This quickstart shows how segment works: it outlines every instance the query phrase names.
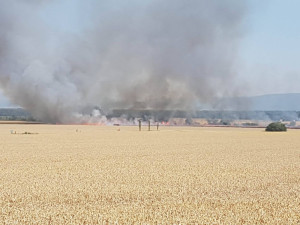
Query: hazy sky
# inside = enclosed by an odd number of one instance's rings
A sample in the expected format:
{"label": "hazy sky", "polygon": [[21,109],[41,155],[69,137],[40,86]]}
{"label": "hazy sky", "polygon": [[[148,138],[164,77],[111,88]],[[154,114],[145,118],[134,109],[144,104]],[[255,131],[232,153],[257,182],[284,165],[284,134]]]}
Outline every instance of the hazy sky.
{"label": "hazy sky", "polygon": [[[243,90],[242,94],[247,96],[277,93],[291,93],[296,92],[300,93],[300,63],[298,63],[300,56],[300,13],[299,15],[300,4],[300,0],[268,0],[264,1],[256,0],[249,0],[249,5],[243,27],[243,33],[239,47],[239,55],[236,67],[237,78],[236,83],[240,83]],[[49,23],[57,28],[71,32],[81,32],[81,27],[87,27],[90,21],[88,10],[91,6],[82,4],[82,1],[76,0],[66,0],[56,5],[55,4],[48,7],[46,14],[42,13],[41,17]],[[9,106],[9,101],[0,93],[0,107]],[[86,10],[86,17],[81,16],[85,14],[80,13],[81,17],[77,16],[81,10]],[[116,7],[124,7],[117,4]],[[102,11],[105,12],[105,7]]]}

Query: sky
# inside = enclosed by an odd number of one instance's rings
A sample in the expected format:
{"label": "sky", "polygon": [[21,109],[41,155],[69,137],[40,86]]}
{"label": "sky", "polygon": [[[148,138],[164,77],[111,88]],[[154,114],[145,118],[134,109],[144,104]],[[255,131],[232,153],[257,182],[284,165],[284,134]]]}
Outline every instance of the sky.
{"label": "sky", "polygon": [[[236,76],[236,83],[241,84],[241,89],[243,90],[240,94],[244,96],[250,96],[279,93],[300,93],[300,64],[298,61],[300,57],[300,16],[299,12],[300,4],[300,0],[267,0],[263,1],[255,0],[248,1],[249,6],[244,20],[243,31],[238,48],[238,55],[235,67]],[[82,5],[79,0],[67,0],[65,1],[59,1],[59,5],[53,5],[47,9],[47,17],[40,16],[50,24],[61,30],[67,30],[72,33],[81,32],[80,27],[82,26],[87,27],[89,23],[89,5]],[[0,107],[11,107],[12,105],[6,97],[0,91]],[[87,11],[86,17],[77,18],[78,12],[83,10]],[[124,7],[117,4],[116,7]],[[105,14],[105,7],[103,11]]]}
{"label": "sky", "polygon": [[246,18],[245,24],[246,28],[245,34],[240,44],[239,55],[238,72],[240,79],[247,84],[249,93],[244,95],[258,95],[278,93],[300,93],[300,66],[299,62],[300,54],[300,16],[299,11],[300,5],[300,1],[296,0],[288,0],[284,1],[278,0],[261,1],[257,0],[253,0],[250,6],[250,10]]}

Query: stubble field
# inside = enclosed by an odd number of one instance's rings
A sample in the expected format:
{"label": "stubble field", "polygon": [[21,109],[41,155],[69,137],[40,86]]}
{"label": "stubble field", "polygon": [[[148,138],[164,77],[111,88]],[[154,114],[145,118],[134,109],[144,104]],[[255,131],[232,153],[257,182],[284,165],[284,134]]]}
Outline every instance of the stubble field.
{"label": "stubble field", "polygon": [[[159,131],[138,131],[137,127],[66,126],[58,125],[35,125],[1,124],[0,129],[0,224],[300,224],[300,130],[290,130],[285,133],[265,133],[263,129],[217,128],[161,127]],[[16,131],[17,134],[11,134],[11,130]],[[26,132],[39,134],[20,134]]]}

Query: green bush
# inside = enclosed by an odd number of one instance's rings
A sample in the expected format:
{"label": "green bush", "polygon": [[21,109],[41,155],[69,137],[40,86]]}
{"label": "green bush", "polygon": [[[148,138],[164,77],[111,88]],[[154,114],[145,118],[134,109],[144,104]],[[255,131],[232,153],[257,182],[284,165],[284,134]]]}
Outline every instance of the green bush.
{"label": "green bush", "polygon": [[274,131],[276,132],[287,131],[287,129],[285,125],[286,124],[284,124],[280,122],[274,122],[270,124],[266,127],[266,131]]}

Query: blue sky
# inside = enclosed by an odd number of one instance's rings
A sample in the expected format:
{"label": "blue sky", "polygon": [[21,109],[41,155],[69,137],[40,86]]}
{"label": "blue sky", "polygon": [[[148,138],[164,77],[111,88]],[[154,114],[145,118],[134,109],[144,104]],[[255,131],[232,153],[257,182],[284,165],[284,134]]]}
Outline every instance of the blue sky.
{"label": "blue sky", "polygon": [[[237,79],[237,83],[241,83],[241,86],[246,88],[247,92],[240,93],[247,96],[280,93],[300,93],[300,64],[298,61],[300,58],[300,13],[299,15],[300,4],[300,0],[267,0],[263,1],[257,0],[248,0],[249,8],[246,18],[245,16],[243,35],[240,42],[236,67]],[[68,29],[71,32],[80,32],[80,27],[74,25],[74,24],[87,26],[89,22],[89,15],[79,18],[77,15],[79,11],[86,10],[88,13],[90,5],[82,4],[82,1],[76,0],[67,0],[65,1],[56,1],[60,4],[49,6],[47,15],[51,17],[43,17],[46,20],[50,18],[49,23],[55,24],[56,28],[64,30]],[[0,107],[10,106],[9,100],[5,98],[0,91]]]}
{"label": "blue sky", "polygon": [[250,95],[256,95],[274,93],[300,92],[300,66],[299,62],[300,56],[300,16],[299,12],[300,6],[300,1],[296,0],[273,0],[265,1],[253,0],[250,6],[250,10],[245,22],[246,27],[246,32],[241,42],[240,48],[239,59],[240,66],[238,69],[239,77],[249,85],[249,89]]}

